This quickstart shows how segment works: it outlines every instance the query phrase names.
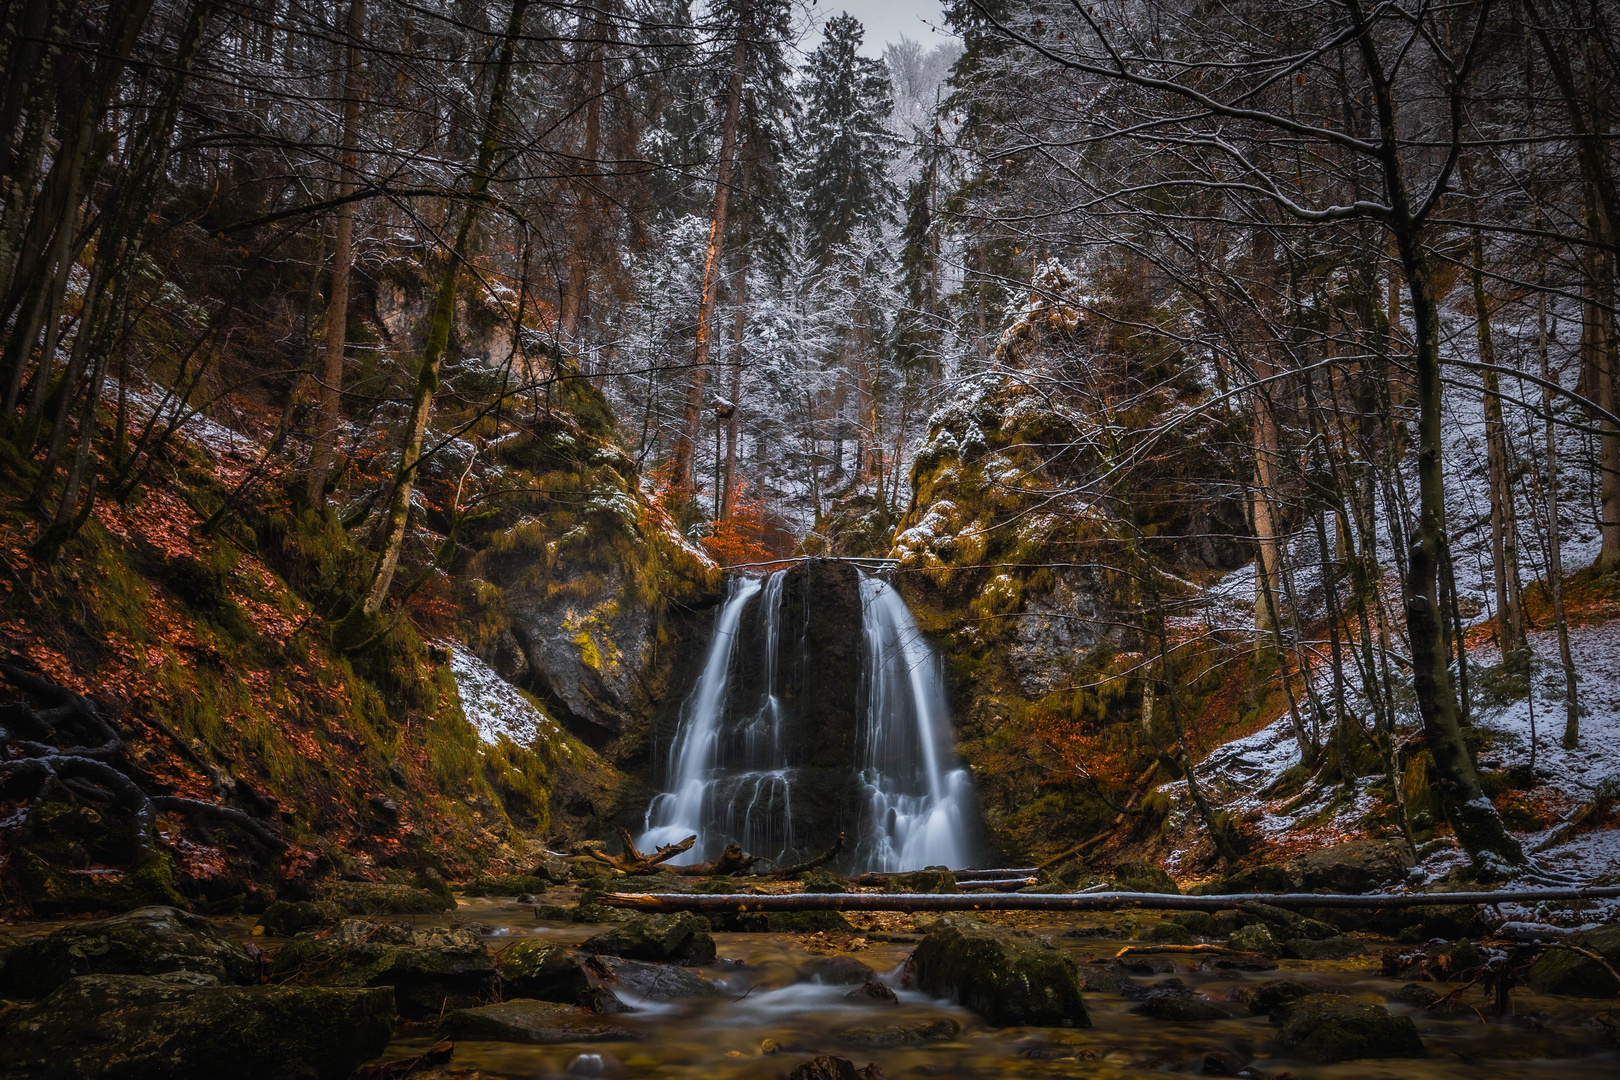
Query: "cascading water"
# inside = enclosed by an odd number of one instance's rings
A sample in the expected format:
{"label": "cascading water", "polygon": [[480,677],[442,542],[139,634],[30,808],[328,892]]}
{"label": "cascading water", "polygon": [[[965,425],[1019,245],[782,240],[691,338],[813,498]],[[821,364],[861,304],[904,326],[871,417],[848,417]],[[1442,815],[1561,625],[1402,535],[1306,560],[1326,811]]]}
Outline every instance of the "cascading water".
{"label": "cascading water", "polygon": [[952,749],[949,719],[939,658],[926,642],[899,593],[885,581],[862,573],[859,580],[864,638],[861,781],[866,801],[865,832],[856,850],[862,869],[881,871],[913,870],[932,865],[967,866],[966,808],[971,797],[971,780]]}
{"label": "cascading water", "polygon": [[[852,648],[855,583],[846,576],[829,583],[824,569],[797,573],[790,610],[802,612],[804,622],[794,640],[783,640],[783,609],[791,571],[732,580],[696,683],[682,704],[669,753],[666,790],[650,803],[637,847],[645,851],[697,835],[685,862],[713,861],[730,842],[782,864],[814,854],[842,829],[854,843],[848,862],[857,870],[907,870],[940,864],[966,865],[970,780],[954,754],[939,662],[896,591],[880,579],[858,575],[863,650]],[[812,579],[833,590],[812,621],[809,596]]]}
{"label": "cascading water", "polygon": [[[670,757],[670,789],[652,800],[637,847],[647,850],[695,835],[699,838],[684,861],[697,862],[715,859],[727,843],[738,842],[750,853],[776,855],[793,848],[791,781],[782,729],[783,711],[777,692],[777,655],[779,646],[781,601],[786,570],[762,579],[741,577],[733,579],[697,683],[683,705]],[[755,596],[762,596],[758,614],[763,642],[764,689],[756,707],[738,716],[732,699],[732,672],[746,609]]]}

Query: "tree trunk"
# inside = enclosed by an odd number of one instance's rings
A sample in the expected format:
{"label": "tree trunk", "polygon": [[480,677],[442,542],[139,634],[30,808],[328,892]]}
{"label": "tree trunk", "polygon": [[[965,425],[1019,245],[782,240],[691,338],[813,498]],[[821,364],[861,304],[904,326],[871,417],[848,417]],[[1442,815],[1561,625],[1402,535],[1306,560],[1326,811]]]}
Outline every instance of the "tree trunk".
{"label": "tree trunk", "polygon": [[1553,406],[1553,375],[1550,368],[1547,326],[1546,293],[1543,289],[1538,295],[1539,341],[1546,448],[1547,556],[1547,588],[1558,639],[1561,663],[1565,680],[1566,723],[1562,743],[1566,749],[1577,749],[1579,740],[1579,707],[1577,699],[1577,677],[1573,662],[1565,610],[1559,512],[1559,460]]}
{"label": "tree trunk", "polygon": [[[319,510],[324,504],[327,480],[332,469],[341,417],[341,393],[349,302],[349,287],[353,262],[352,247],[355,202],[344,202],[337,208],[334,235],[334,256],[319,401],[319,415],[308,483],[309,502]],[[347,46],[343,92],[342,149],[340,171],[334,194],[339,200],[353,193],[357,186],[356,155],[361,92],[361,44],[365,27],[365,0],[350,0],[346,31]]]}
{"label": "tree trunk", "polygon": [[728,94],[717,173],[715,203],[706,253],[693,352],[681,424],[674,449],[672,482],[679,498],[689,498],[694,490],[694,467],[695,449],[701,421],[703,392],[707,377],[711,347],[712,316],[718,287],[740,106],[744,88],[747,53],[746,27],[751,4],[745,0],[739,8],[737,28],[738,36],[733,55],[733,69]]}
{"label": "tree trunk", "polygon": [[[745,246],[740,254],[734,280],[733,303],[735,308],[733,338],[733,364],[729,391],[731,408],[726,418],[724,475],[719,520],[727,520],[733,515],[736,486],[735,472],[738,446],[746,322],[747,280],[750,264],[748,250]],[[743,184],[744,195],[747,189],[747,175],[745,170]]]}
{"label": "tree trunk", "polygon": [[[594,218],[594,178],[587,180],[583,174],[596,166],[600,148],[601,104],[605,81],[604,53],[608,22],[606,8],[598,8],[591,20],[585,91],[586,96],[583,145],[576,178],[579,189],[578,219],[575,228],[575,240],[569,270],[569,279],[561,316],[561,338],[578,352],[575,340],[580,316],[589,286],[589,254],[600,247],[595,238],[600,225]],[[580,21],[582,29],[586,18],[582,14]]]}
{"label": "tree trunk", "polygon": [[454,319],[455,298],[472,234],[489,187],[517,40],[529,0],[513,0],[497,64],[471,184],[460,227],[438,283],[411,412],[407,425],[385,520],[383,540],[366,598],[343,622],[350,624],[340,636],[355,645],[360,627],[354,621],[357,614],[369,619],[381,611],[401,554],[424,437]]}

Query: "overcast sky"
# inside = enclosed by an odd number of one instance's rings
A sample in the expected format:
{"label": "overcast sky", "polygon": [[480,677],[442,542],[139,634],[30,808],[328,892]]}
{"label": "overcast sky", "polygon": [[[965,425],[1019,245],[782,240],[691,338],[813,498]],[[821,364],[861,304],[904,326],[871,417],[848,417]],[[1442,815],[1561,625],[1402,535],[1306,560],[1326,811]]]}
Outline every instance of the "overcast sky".
{"label": "overcast sky", "polygon": [[[862,51],[866,55],[880,58],[885,44],[904,36],[920,42],[926,50],[954,39],[946,34],[940,0],[818,0],[812,10],[820,21],[842,10],[861,20],[866,30]],[[820,39],[819,35],[805,43],[806,51],[813,49]],[[936,33],[931,27],[940,27]]]}

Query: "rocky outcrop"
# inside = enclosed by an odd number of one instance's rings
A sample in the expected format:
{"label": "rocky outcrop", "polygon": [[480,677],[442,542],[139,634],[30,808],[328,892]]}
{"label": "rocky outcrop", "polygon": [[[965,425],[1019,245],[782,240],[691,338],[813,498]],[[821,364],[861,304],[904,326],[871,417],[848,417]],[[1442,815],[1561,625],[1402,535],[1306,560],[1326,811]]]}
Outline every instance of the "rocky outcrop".
{"label": "rocky outcrop", "polygon": [[439,1027],[441,1034],[451,1039],[541,1044],[633,1039],[638,1036],[633,1030],[613,1023],[580,1007],[561,1003],[519,998],[485,1006],[457,1009],[447,1014]]}
{"label": "rocky outcrop", "polygon": [[12,1080],[288,1080],[345,1080],[359,1064],[381,1053],[393,1032],[394,1010],[390,990],[265,986],[240,987],[212,984],[212,976],[177,971],[167,976],[98,975],[73,978],[15,1018],[0,1041],[0,1073]]}
{"label": "rocky outcrop", "polygon": [[1393,1015],[1382,1006],[1358,1003],[1346,996],[1335,994],[1312,994],[1282,1005],[1273,1018],[1282,1027],[1278,1039],[1299,1055],[1319,1063],[1372,1058],[1422,1057],[1426,1050],[1410,1017]]}
{"label": "rocky outcrop", "polygon": [[645,962],[604,955],[591,959],[590,966],[605,987],[619,996],[658,1001],[722,996],[724,992],[713,982],[697,975],[682,966]]}
{"label": "rocky outcrop", "polygon": [[1607,961],[1608,967],[1574,949],[1555,946],[1547,950],[1528,970],[1526,980],[1536,989],[1544,993],[1585,997],[1610,998],[1620,992],[1620,986],[1612,972],[1620,969],[1620,923],[1613,923],[1596,929],[1569,935],[1561,944],[1571,946],[1599,954]]}
{"label": "rocky outcrop", "polygon": [[239,945],[223,936],[209,920],[169,907],[145,907],[107,919],[68,925],[41,939],[27,941],[6,953],[0,972],[0,998],[31,999],[46,995],[77,975],[158,975],[171,972],[188,972],[209,977],[220,983],[245,984],[256,981],[260,964]]}
{"label": "rocky outcrop", "polygon": [[583,1002],[591,987],[584,960],[572,950],[561,945],[538,938],[527,938],[514,943],[500,953],[497,963],[503,994],[507,996],[562,1002]]}
{"label": "rocky outcrop", "polygon": [[909,958],[907,969],[909,980],[926,994],[950,998],[997,1026],[1025,1025],[1089,1027],[1091,1023],[1081,997],[1075,964],[1070,956],[1041,939],[990,926],[968,918],[945,918],[936,923]]}
{"label": "rocky outcrop", "polygon": [[496,964],[483,942],[471,929],[445,929],[417,930],[405,924],[347,920],[325,937],[295,939],[278,951],[270,972],[271,979],[292,984],[337,987],[391,987],[401,1014],[412,1018],[439,1014],[445,1008],[470,1007],[487,997],[495,982]]}

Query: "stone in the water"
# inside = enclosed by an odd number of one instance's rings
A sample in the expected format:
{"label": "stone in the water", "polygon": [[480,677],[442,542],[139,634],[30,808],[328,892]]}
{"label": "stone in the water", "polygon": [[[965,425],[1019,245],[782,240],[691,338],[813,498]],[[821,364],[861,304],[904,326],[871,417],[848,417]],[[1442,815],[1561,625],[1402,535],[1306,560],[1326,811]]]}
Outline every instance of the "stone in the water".
{"label": "stone in the water", "polygon": [[439,1014],[445,1007],[460,1008],[486,1000],[496,981],[496,965],[479,935],[463,927],[415,930],[404,924],[346,920],[326,937],[296,939],[279,950],[270,973],[275,981],[341,987],[392,986],[399,1011],[410,1018]]}
{"label": "stone in the water", "polygon": [[858,1069],[850,1060],[827,1055],[823,1055],[798,1064],[790,1075],[789,1080],[883,1080],[883,1073],[874,1063]]}
{"label": "stone in the water", "polygon": [[1178,1023],[1199,1022],[1229,1018],[1229,1011],[1200,995],[1196,994],[1179,979],[1168,979],[1149,988],[1138,1004],[1130,1011],[1158,1020]]}
{"label": "stone in the water", "polygon": [[1311,995],[1326,992],[1323,988],[1314,984],[1294,979],[1274,979],[1262,983],[1257,986],[1239,993],[1236,998],[1244,1003],[1252,1015],[1270,1015],[1284,1005]]}
{"label": "stone in the water", "polygon": [[844,996],[848,999],[860,1003],[880,1005],[898,1005],[898,997],[894,990],[878,980],[875,976],[869,976],[862,984],[857,986]]}
{"label": "stone in the water", "polygon": [[672,915],[639,916],[587,940],[583,946],[586,951],[648,961],[699,964],[712,963],[716,957],[715,945],[706,920],[688,911]]}
{"label": "stone in the water", "polygon": [[1075,964],[1068,955],[1044,941],[963,918],[941,919],[912,953],[907,965],[909,975],[919,989],[936,997],[949,997],[996,1026],[1029,1025],[1090,1027],[1090,1021],[1082,1001]]}
{"label": "stone in the water", "polygon": [[857,985],[875,977],[876,973],[870,966],[850,956],[826,956],[812,959],[799,968],[798,976],[801,980],[836,985]]}
{"label": "stone in the water", "polygon": [[1280,950],[1278,945],[1268,929],[1262,925],[1255,924],[1241,927],[1233,933],[1228,942],[1229,947],[1237,950],[1271,956],[1277,955]]}
{"label": "stone in the water", "polygon": [[486,1006],[454,1010],[445,1016],[439,1030],[445,1037],[460,1040],[541,1044],[634,1039],[638,1036],[635,1031],[615,1024],[580,1007],[561,1003],[518,998]]}
{"label": "stone in the water", "polygon": [[193,971],[215,976],[220,982],[242,984],[256,982],[259,964],[241,946],[223,936],[208,920],[171,907],[157,906],[136,909],[111,918],[68,925],[41,939],[27,941],[9,951],[0,970],[0,998],[31,999],[44,996],[75,975],[153,975],[175,971]]}
{"label": "stone in the water", "polygon": [[1249,1055],[1227,1048],[1216,1048],[1205,1052],[1196,1061],[1197,1071],[1200,1075],[1213,1076],[1236,1076],[1243,1075],[1243,1071],[1252,1059]]}
{"label": "stone in the water", "polygon": [[1091,964],[1083,965],[1078,969],[1081,988],[1088,991],[1123,994],[1136,989],[1136,985],[1124,968],[1116,963],[1110,962],[1106,964]]}
{"label": "stone in the water", "polygon": [[[1526,981],[1537,990],[1544,993],[1586,997],[1609,998],[1620,992],[1620,985],[1609,970],[1589,957],[1554,944],[1528,969]],[[1620,971],[1620,923],[1613,923],[1598,928],[1569,935],[1561,943],[1585,949],[1604,956],[1610,968]]]}
{"label": "stone in the water", "polygon": [[392,1035],[395,1013],[389,989],[342,989],[278,986],[197,986],[169,977],[157,978],[129,975],[93,975],[71,979],[41,1001],[17,1015],[0,1041],[0,1074],[11,1080],[218,1080],[221,1076],[254,1080],[346,1080],[358,1065],[382,1052]]}
{"label": "stone in the water", "polygon": [[1193,934],[1188,928],[1172,921],[1158,923],[1149,928],[1144,935],[1144,940],[1155,942],[1186,945],[1193,943]]}
{"label": "stone in the water", "polygon": [[950,1018],[942,1018],[919,1025],[896,1025],[880,1028],[854,1028],[835,1032],[833,1037],[846,1042],[874,1047],[892,1047],[951,1041],[960,1033],[960,1024]]}
{"label": "stone in the water", "polygon": [[1282,954],[1290,958],[1314,961],[1340,960],[1362,955],[1366,952],[1363,942],[1343,935],[1319,940],[1304,938],[1290,939],[1282,944]]}
{"label": "stone in the water", "polygon": [[369,917],[395,915],[434,914],[455,910],[454,898],[410,886],[363,882],[340,881],[327,886],[325,899],[339,906],[345,915]]}
{"label": "stone in the water", "polygon": [[1334,994],[1314,994],[1283,1005],[1272,1020],[1283,1025],[1278,1039],[1304,1057],[1321,1063],[1368,1058],[1422,1057],[1426,1050],[1410,1017],[1394,1015],[1382,1006],[1357,1003],[1346,996]]}
{"label": "stone in the water", "polygon": [[496,962],[504,994],[515,997],[564,1002],[579,1002],[591,986],[582,958],[566,947],[537,938],[528,938],[517,942],[503,950]]}
{"label": "stone in the water", "polygon": [[656,964],[604,955],[592,958],[591,965],[614,991],[624,991],[644,999],[664,1000],[723,996],[723,991],[714,983],[695,974],[680,965]]}
{"label": "stone in the water", "polygon": [[1443,995],[1431,987],[1418,983],[1408,983],[1391,995],[1392,1000],[1419,1008],[1427,1007],[1440,999]]}
{"label": "stone in the water", "polygon": [[265,933],[275,936],[290,937],[302,931],[318,927],[324,923],[337,921],[342,915],[341,909],[335,904],[304,901],[277,901],[267,906],[258,923]]}
{"label": "stone in the water", "polygon": [[1206,911],[1186,911],[1175,913],[1169,917],[1169,921],[1184,927],[1193,935],[1204,937],[1213,937],[1218,935],[1218,928],[1214,918]]}

